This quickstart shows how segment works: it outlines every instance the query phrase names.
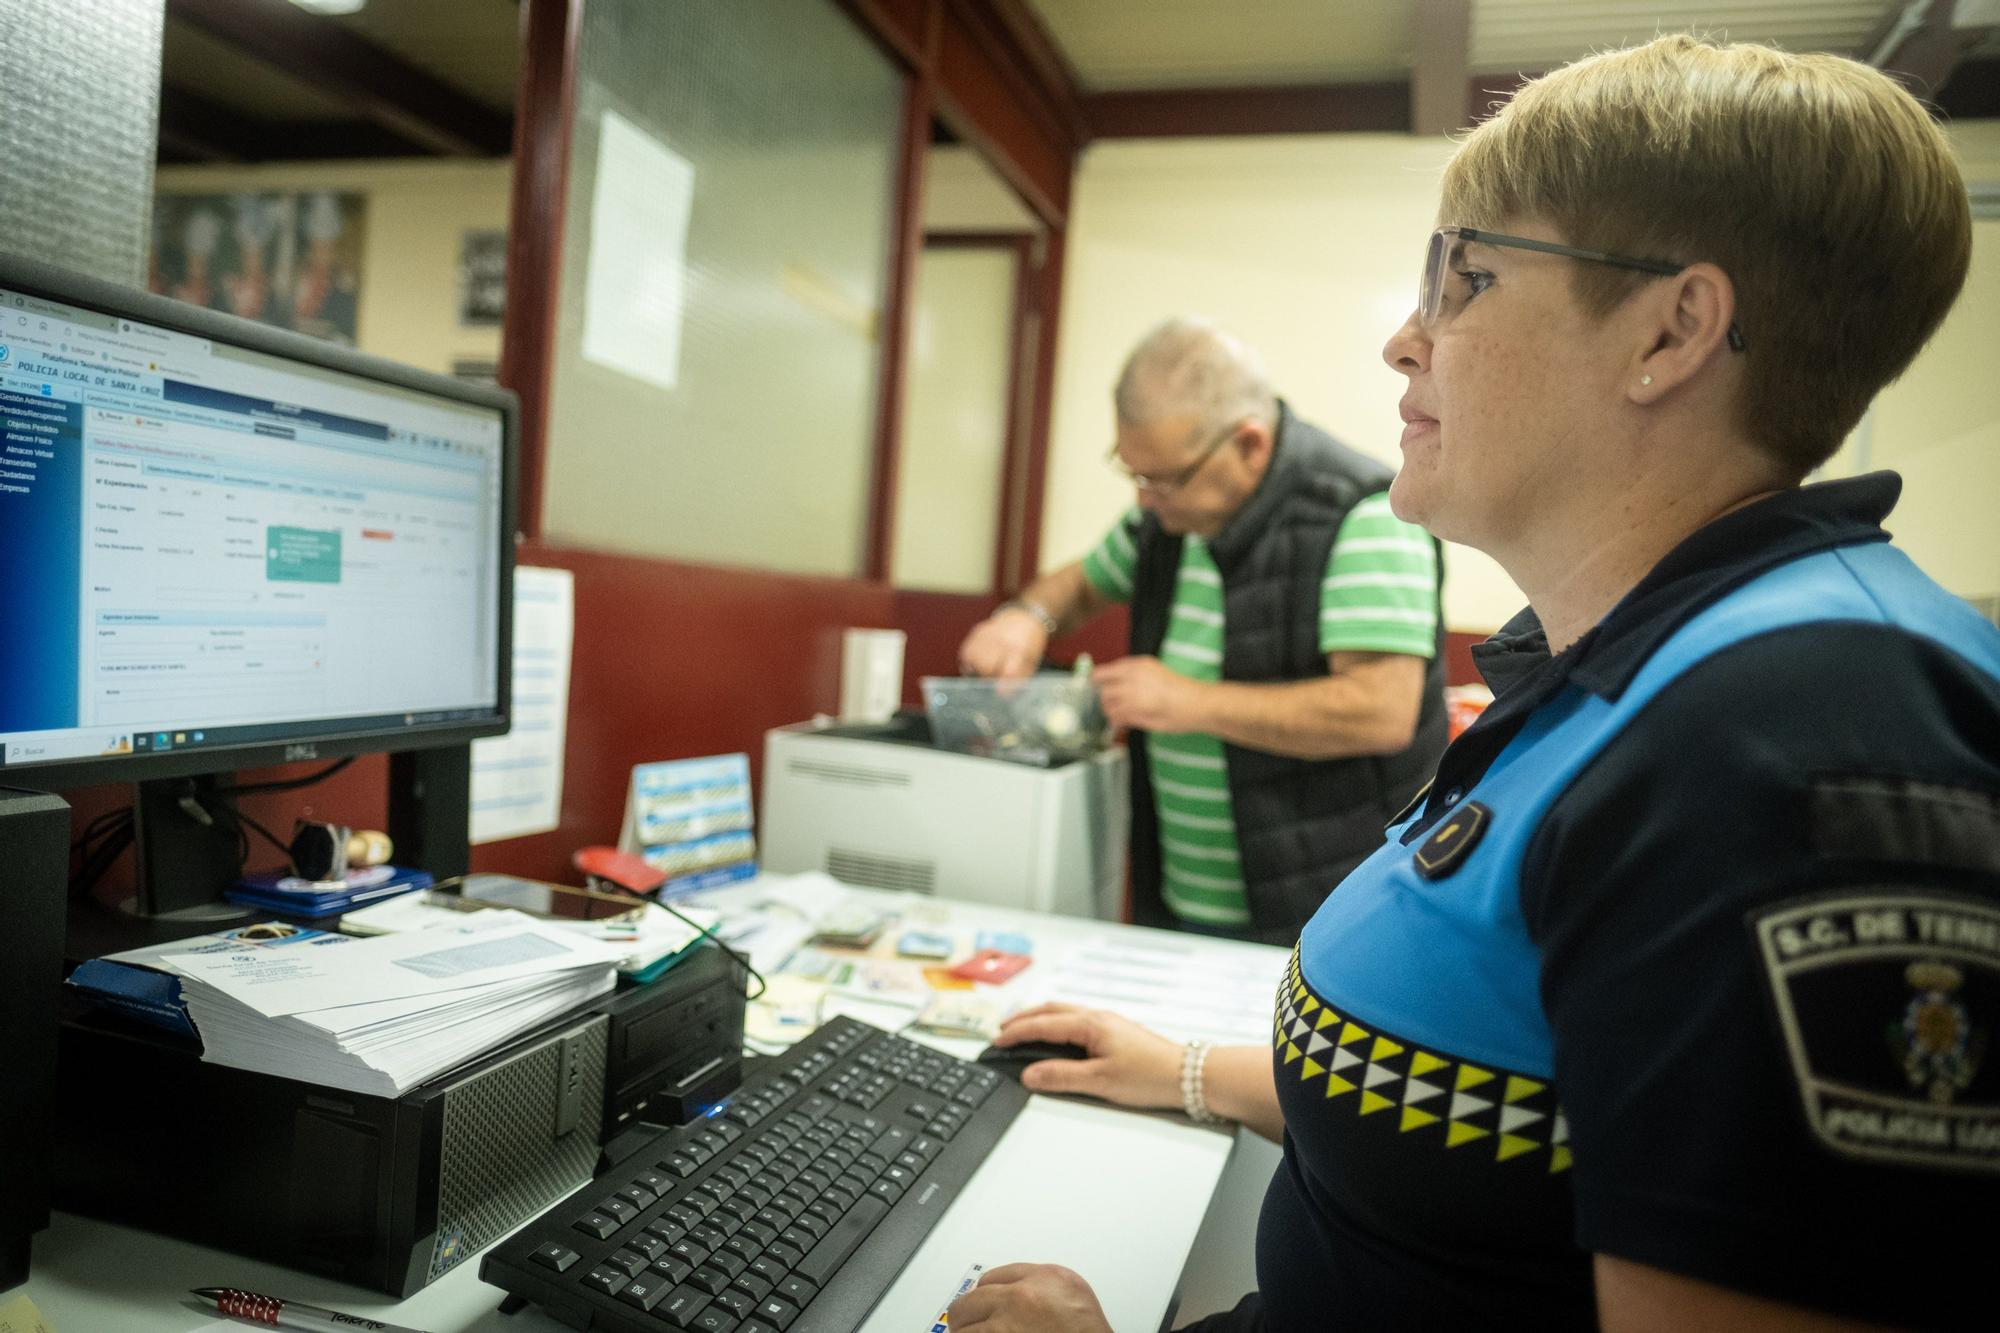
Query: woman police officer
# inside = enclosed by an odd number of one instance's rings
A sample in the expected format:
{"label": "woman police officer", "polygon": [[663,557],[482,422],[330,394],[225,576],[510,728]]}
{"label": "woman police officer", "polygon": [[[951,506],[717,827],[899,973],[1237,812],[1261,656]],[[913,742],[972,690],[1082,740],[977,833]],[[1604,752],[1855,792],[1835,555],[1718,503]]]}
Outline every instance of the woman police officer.
{"label": "woman police officer", "polygon": [[[1395,512],[1498,559],[1532,605],[1476,652],[1497,702],[1444,756],[1435,782],[1307,925],[1277,999],[1272,1048],[1189,1052],[1112,1015],[1051,1005],[1014,1017],[1000,1039],[1079,1042],[1091,1058],[1030,1066],[1027,1086],[1145,1106],[1199,1105],[1285,1142],[1259,1221],[1259,1292],[1213,1328],[1848,1326],[1850,1320],[1942,1325],[1969,1317],[1986,1278],[2000,1171],[2000,634],[1915,569],[1880,528],[1901,486],[1891,473],[1803,486],[1937,327],[1964,282],[1972,236],[1966,188],[1937,126],[1898,84],[1854,61],[1673,37],[1589,58],[1529,84],[1467,138],[1448,167],[1415,312],[1386,344],[1384,359],[1408,380]],[[953,1333],[1104,1328],[1089,1286],[1067,1270],[1022,1263],[997,1269],[952,1308]]]}

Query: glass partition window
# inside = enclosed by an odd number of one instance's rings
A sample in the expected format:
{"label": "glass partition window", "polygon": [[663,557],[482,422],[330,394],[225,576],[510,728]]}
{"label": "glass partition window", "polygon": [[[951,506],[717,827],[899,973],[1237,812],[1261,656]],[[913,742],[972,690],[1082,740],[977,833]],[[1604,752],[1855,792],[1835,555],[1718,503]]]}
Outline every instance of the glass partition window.
{"label": "glass partition window", "polygon": [[903,81],[889,61],[830,0],[676,0],[587,0],[580,43],[543,515],[544,533],[558,543],[793,573],[859,576],[864,560],[877,410],[881,308],[885,291]]}

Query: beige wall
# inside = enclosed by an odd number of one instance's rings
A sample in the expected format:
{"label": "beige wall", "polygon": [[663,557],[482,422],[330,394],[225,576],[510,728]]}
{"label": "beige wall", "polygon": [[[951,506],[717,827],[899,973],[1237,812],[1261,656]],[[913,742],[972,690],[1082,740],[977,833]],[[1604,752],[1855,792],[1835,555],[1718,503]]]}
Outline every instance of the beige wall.
{"label": "beige wall", "polygon": [[975,149],[960,145],[936,145],[927,151],[923,182],[922,221],[924,231],[1040,231],[1039,220]]}
{"label": "beige wall", "polygon": [[[1961,297],[1933,340],[1903,377],[1880,393],[1868,417],[1827,471],[1831,476],[1888,467],[1904,478],[1903,497],[1888,523],[1898,545],[1949,590],[1967,598],[2000,595],[2000,372],[2000,219],[1975,220],[1971,269]],[[1953,144],[1969,181],[2000,185],[2000,121],[1980,121],[1953,127]]]}
{"label": "beige wall", "polygon": [[[1130,501],[1128,489],[1100,462],[1112,432],[1109,390],[1126,350],[1154,323],[1177,312],[1205,314],[1261,347],[1279,390],[1300,412],[1362,451],[1396,464],[1402,379],[1381,361],[1379,347],[1412,307],[1423,238],[1434,222],[1439,172],[1451,149],[1448,141],[1384,134],[1112,142],[1087,149],[1076,178],[1058,359],[1042,564],[1052,568],[1083,553]],[[1892,524],[1902,545],[1950,589],[1967,595],[2000,591],[2000,524],[1992,513],[2000,488],[2000,376],[1993,373],[2000,326],[2000,222],[1979,223],[1972,280],[1933,347],[1879,400],[1866,433],[1871,466],[1902,470],[1909,486]],[[1448,547],[1445,622],[1456,631],[1490,632],[1521,606],[1522,598],[1506,575],[1482,554]],[[1955,140],[1972,179],[2000,180],[2000,122],[1979,122],[1955,130]],[[1857,438],[1828,471],[1851,471],[1862,441]]]}
{"label": "beige wall", "polygon": [[368,198],[358,301],[357,344],[361,350],[428,370],[449,373],[454,359],[498,361],[500,342],[499,328],[462,328],[458,321],[460,240],[466,230],[504,230],[508,219],[510,164],[506,162],[411,161],[160,168],[155,188],[162,193],[319,190],[365,193]]}

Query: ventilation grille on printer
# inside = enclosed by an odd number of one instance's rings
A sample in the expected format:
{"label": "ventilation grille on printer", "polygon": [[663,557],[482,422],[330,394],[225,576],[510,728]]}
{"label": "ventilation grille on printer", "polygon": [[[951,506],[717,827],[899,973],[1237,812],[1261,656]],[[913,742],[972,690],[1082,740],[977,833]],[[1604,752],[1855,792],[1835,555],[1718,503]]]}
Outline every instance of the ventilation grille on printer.
{"label": "ventilation grille on printer", "polygon": [[861,886],[929,894],[934,893],[935,862],[894,857],[842,848],[829,848],[826,855],[825,871],[842,882]]}
{"label": "ventilation grille on printer", "polygon": [[[432,1281],[592,1178],[598,1155],[609,1020],[598,1014],[580,1028],[566,1028],[538,1048],[477,1075],[446,1092],[440,1146],[437,1231],[427,1281]],[[564,1037],[579,1036],[583,1113],[573,1128],[558,1138],[553,1134],[556,1102],[562,1080]]]}
{"label": "ventilation grille on printer", "polygon": [[911,778],[906,772],[813,760],[791,759],[787,764],[789,771],[836,783],[859,786],[886,786],[907,787],[911,785]]}

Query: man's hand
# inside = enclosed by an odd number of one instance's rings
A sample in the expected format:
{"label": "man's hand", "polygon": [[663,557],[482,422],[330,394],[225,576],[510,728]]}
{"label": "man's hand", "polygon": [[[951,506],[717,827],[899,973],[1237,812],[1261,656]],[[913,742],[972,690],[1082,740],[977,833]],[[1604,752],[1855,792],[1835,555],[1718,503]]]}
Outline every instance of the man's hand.
{"label": "man's hand", "polygon": [[1202,730],[1199,711],[1201,684],[1178,674],[1150,656],[1132,656],[1096,668],[1091,677],[1099,691],[1101,704],[1108,719],[1118,727],[1170,734]]}
{"label": "man's hand", "polygon": [[1090,1286],[1075,1272],[1055,1265],[1011,1264],[987,1272],[977,1286],[950,1306],[950,1325],[955,1333],[976,1328],[985,1333],[1112,1333],[1107,1320]]}
{"label": "man's hand", "polygon": [[988,678],[1007,679],[1023,678],[1033,673],[1040,663],[1047,646],[1048,636],[1034,616],[1020,607],[1004,606],[974,628],[959,648],[960,666],[968,673]]}

